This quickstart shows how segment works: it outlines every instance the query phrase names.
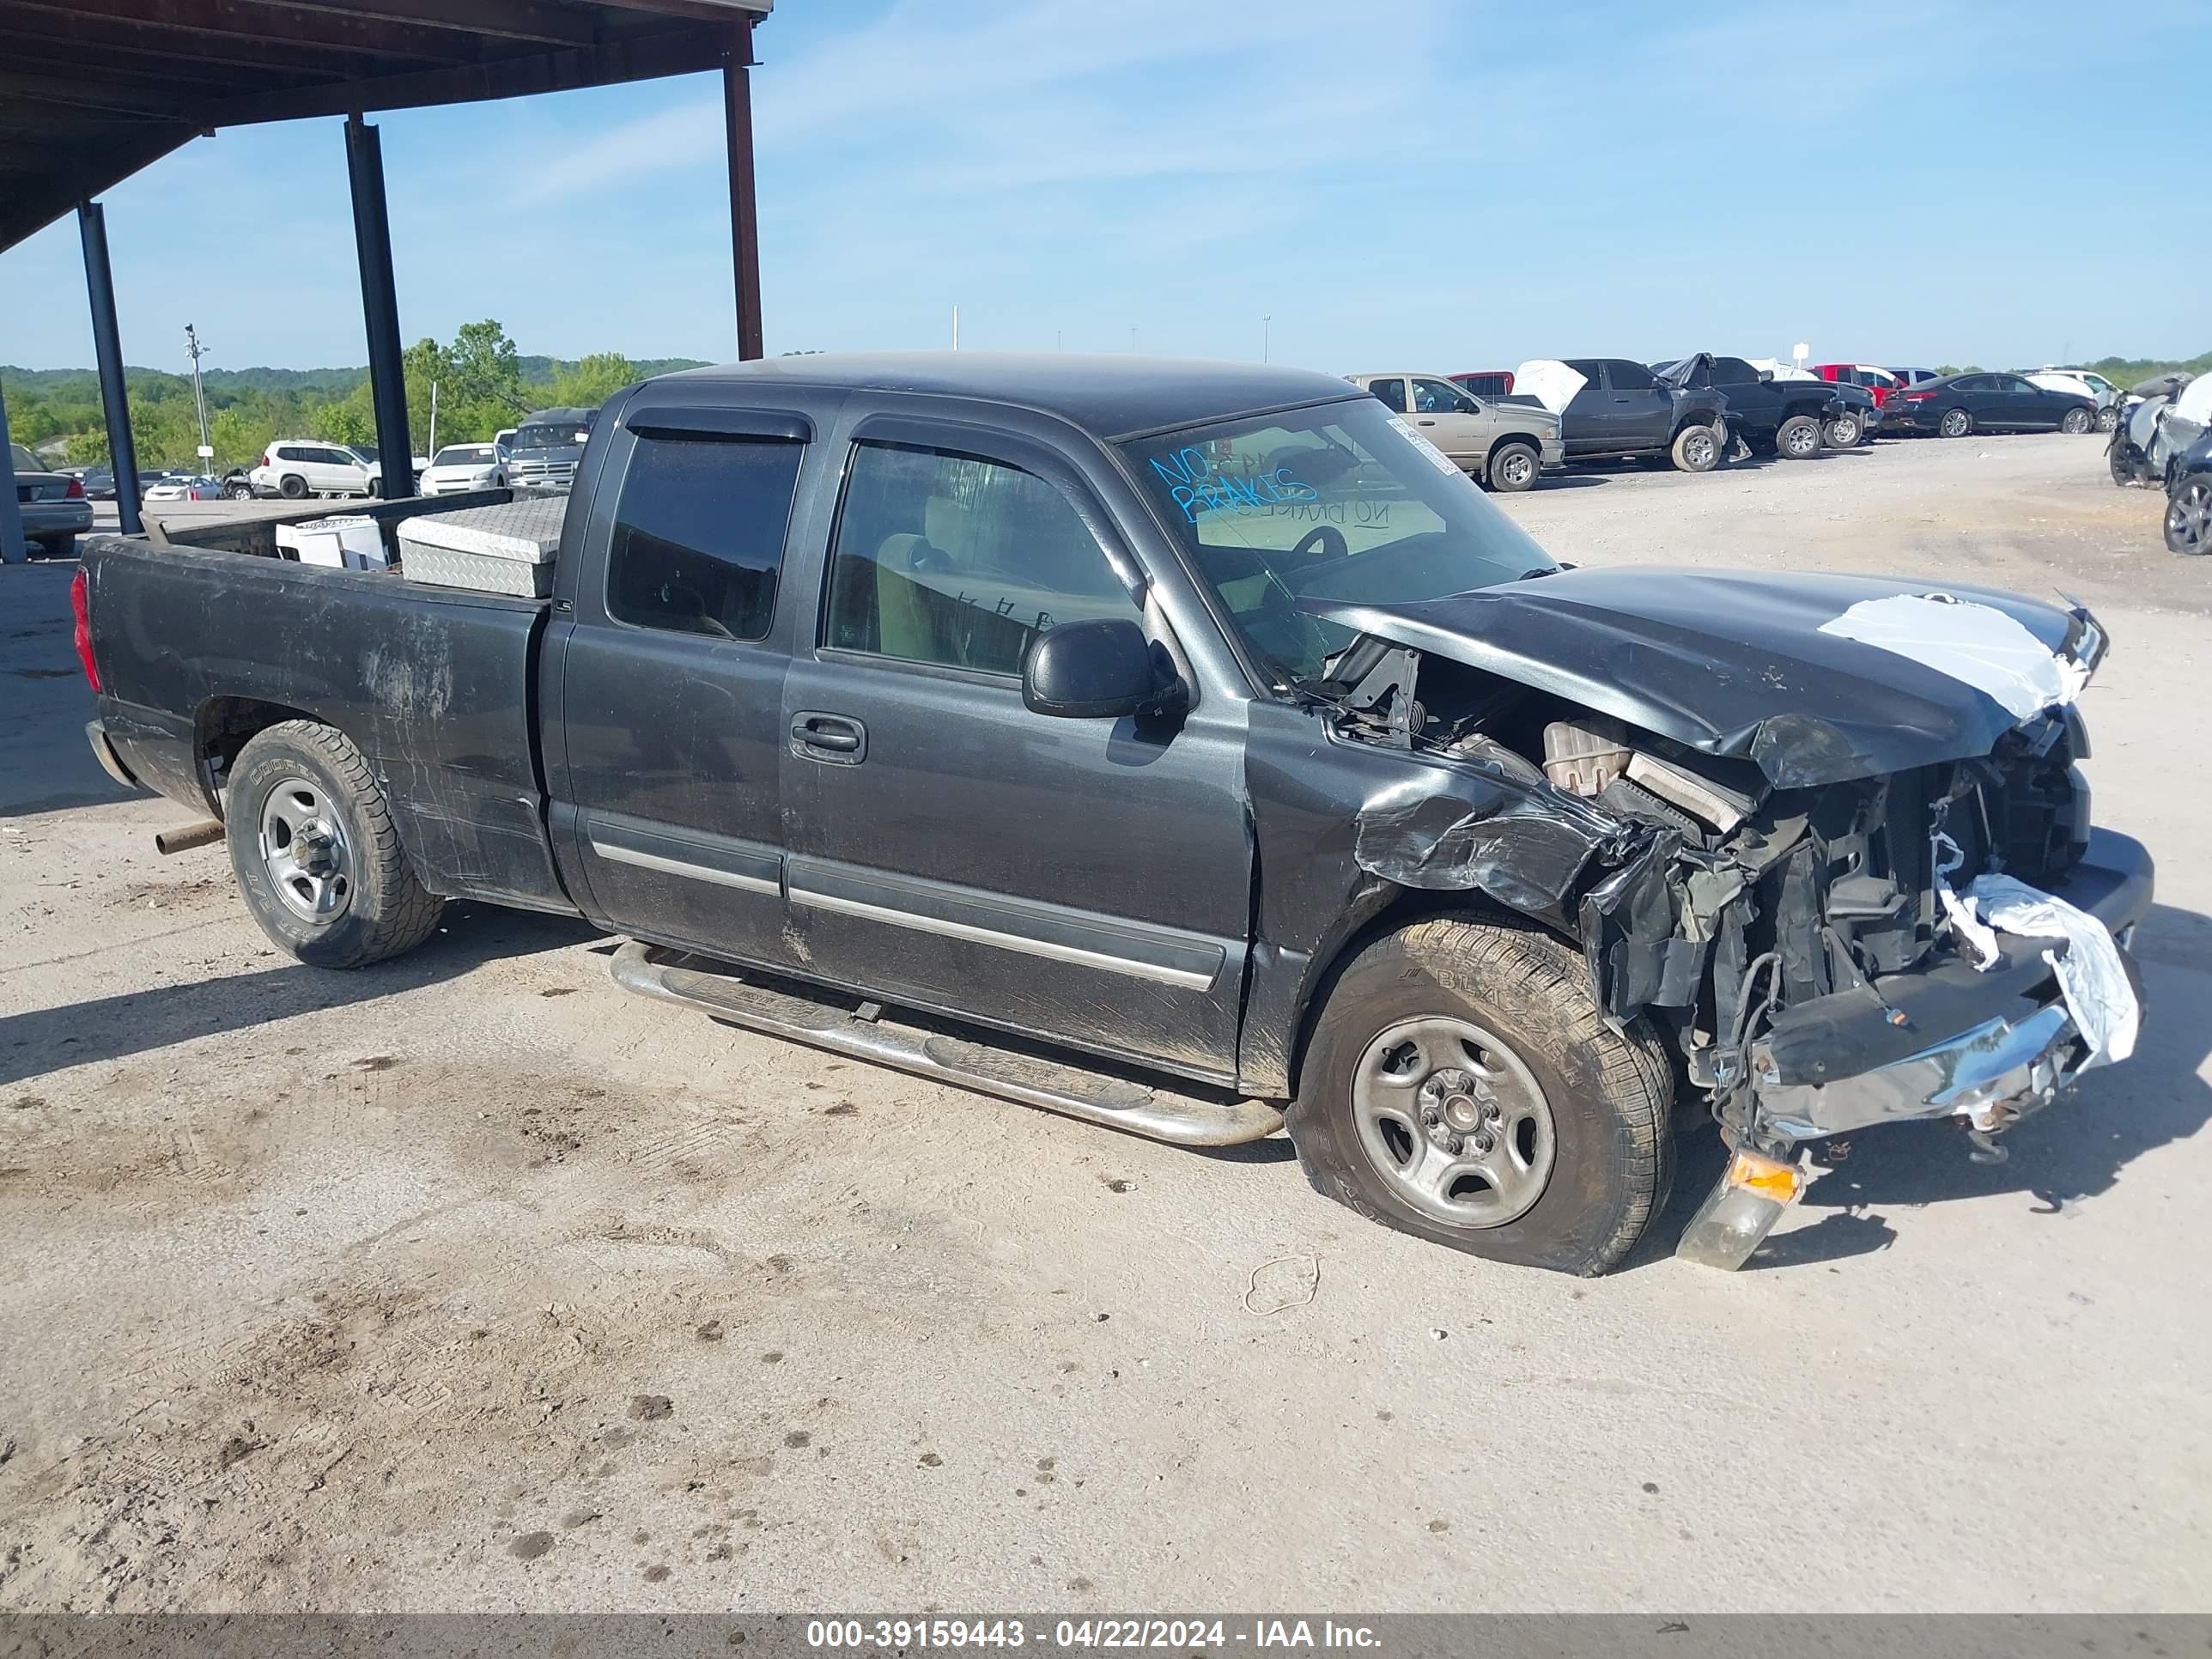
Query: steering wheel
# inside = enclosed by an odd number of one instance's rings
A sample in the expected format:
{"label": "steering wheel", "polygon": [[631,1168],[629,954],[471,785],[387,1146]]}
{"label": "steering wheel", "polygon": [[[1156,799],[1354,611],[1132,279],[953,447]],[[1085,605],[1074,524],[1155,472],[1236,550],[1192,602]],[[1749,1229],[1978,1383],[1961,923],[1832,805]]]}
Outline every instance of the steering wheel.
{"label": "steering wheel", "polygon": [[1341,531],[1333,525],[1324,523],[1316,526],[1301,538],[1291,550],[1289,556],[1293,559],[1310,558],[1314,545],[1319,543],[1324,557],[1333,559],[1344,557],[1348,550],[1348,544]]}

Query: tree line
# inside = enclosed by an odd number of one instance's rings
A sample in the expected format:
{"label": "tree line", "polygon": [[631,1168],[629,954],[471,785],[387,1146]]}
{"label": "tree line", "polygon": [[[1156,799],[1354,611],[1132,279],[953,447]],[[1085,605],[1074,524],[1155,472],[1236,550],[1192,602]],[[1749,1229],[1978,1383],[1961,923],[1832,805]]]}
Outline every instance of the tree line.
{"label": "tree line", "polygon": [[[462,325],[450,343],[424,337],[404,353],[410,438],[418,453],[427,453],[433,441],[432,388],[436,387],[435,444],[488,441],[532,410],[559,405],[596,407],[618,389],[649,375],[701,364],[693,359],[633,361],[617,352],[596,353],[574,361],[523,356],[497,320]],[[374,416],[367,368],[203,370],[213,471],[255,464],[270,442],[308,436],[348,445],[374,445]],[[66,465],[106,464],[111,460],[96,374],[90,370],[29,370],[0,368],[11,439],[45,454],[59,440]],[[132,367],[125,371],[133,443],[141,469],[198,468],[198,426],[191,376]]]}

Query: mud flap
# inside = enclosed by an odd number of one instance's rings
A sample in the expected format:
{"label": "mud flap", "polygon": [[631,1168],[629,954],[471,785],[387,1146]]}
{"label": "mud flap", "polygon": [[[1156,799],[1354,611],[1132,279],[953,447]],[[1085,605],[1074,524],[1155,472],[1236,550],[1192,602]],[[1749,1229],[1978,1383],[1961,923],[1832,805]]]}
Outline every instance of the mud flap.
{"label": "mud flap", "polygon": [[1676,1249],[1681,1259],[1725,1271],[1737,1270],[1752,1255],[1803,1188],[1805,1179],[1796,1165],[1740,1149],[1732,1154],[1720,1180],[1696,1212]]}

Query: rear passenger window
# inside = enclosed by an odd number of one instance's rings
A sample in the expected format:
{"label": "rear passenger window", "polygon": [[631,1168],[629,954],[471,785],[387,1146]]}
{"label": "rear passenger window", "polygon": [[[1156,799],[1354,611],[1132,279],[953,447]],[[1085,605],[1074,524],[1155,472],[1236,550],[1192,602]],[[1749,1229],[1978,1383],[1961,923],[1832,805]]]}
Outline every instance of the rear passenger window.
{"label": "rear passenger window", "polygon": [[1048,482],[1013,466],[950,451],[863,442],[854,452],[834,549],[823,638],[829,647],[1009,676],[1018,675],[1030,641],[1062,622],[1110,617],[1140,618],[1138,610],[1073,504]]}
{"label": "rear passenger window", "polygon": [[606,602],[611,617],[649,629],[745,641],[761,639],[769,629],[802,446],[790,441],[638,438],[622,486],[610,548]]}

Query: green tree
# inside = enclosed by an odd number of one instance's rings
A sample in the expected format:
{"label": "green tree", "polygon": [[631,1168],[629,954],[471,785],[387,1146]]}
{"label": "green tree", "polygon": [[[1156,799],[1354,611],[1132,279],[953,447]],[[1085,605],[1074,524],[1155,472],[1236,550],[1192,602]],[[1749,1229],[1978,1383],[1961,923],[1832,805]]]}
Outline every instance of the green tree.
{"label": "green tree", "polygon": [[597,409],[615,393],[641,378],[634,364],[622,354],[611,352],[589,355],[574,367],[556,374],[549,400],[553,404]]}

